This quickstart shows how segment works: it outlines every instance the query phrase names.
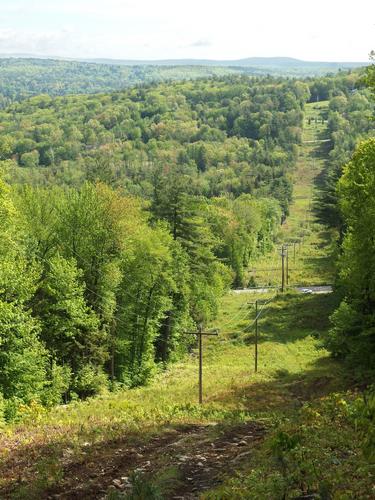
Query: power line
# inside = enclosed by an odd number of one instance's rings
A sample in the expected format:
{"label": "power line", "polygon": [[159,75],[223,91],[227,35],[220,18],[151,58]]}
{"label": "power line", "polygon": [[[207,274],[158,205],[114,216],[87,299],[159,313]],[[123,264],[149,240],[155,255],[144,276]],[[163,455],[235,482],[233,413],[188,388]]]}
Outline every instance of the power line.
{"label": "power line", "polygon": [[242,304],[236,314],[235,314],[231,317],[223,324],[220,325],[220,328],[224,328],[234,321],[237,320],[243,319],[246,317],[247,313],[247,311],[246,310],[245,315],[240,318],[241,315],[243,310],[248,304],[246,301],[244,304]]}
{"label": "power line", "polygon": [[[273,254],[273,259],[271,262],[271,269],[277,263],[278,259],[277,252],[278,254],[277,247],[276,245]],[[266,278],[268,283],[272,282],[271,281],[271,278],[274,278],[277,270],[278,272],[278,267],[277,267],[273,269],[273,273],[275,274],[271,274],[271,271],[269,271]]]}
{"label": "power line", "polygon": [[250,330],[255,323],[255,341],[254,345],[255,349],[254,356],[254,369],[255,373],[257,373],[258,367],[258,333],[259,335],[258,328],[258,320],[260,317],[266,305],[270,303],[276,296],[276,295],[265,301],[262,306],[260,310],[258,310],[258,305],[261,301],[256,299],[255,304],[255,318],[253,322],[250,326]]}
{"label": "power line", "polygon": [[242,331],[246,332],[250,331],[262,314],[263,309],[264,311],[265,306],[269,304],[270,302],[276,298],[277,294],[276,294],[270,298],[263,303],[262,306],[257,312],[256,316],[251,324]]}

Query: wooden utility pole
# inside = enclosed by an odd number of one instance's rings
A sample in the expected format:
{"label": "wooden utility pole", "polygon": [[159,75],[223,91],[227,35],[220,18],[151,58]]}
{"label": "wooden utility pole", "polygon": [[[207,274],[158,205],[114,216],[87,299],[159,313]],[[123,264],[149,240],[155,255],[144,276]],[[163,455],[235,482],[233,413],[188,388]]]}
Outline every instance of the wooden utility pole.
{"label": "wooden utility pole", "polygon": [[203,398],[203,362],[202,341],[202,335],[203,329],[201,324],[199,327],[198,341],[199,345],[199,378],[199,403],[202,404]]}
{"label": "wooden utility pole", "polygon": [[288,247],[288,243],[286,246],[286,285],[290,284],[289,283],[289,262]]}
{"label": "wooden utility pole", "polygon": [[285,255],[285,248],[283,243],[281,250],[282,264],[282,280],[281,291],[284,292],[285,290],[285,261],[284,263]]}
{"label": "wooden utility pole", "polygon": [[258,363],[258,300],[256,300],[255,303],[255,373],[257,373]]}
{"label": "wooden utility pole", "polygon": [[197,332],[184,332],[187,334],[193,335],[197,335],[198,337],[199,360],[199,377],[198,375],[199,383],[198,381],[199,387],[199,403],[202,404],[203,400],[203,360],[202,337],[205,336],[217,336],[219,332],[217,329],[211,332],[204,332],[202,324],[200,324]]}
{"label": "wooden utility pole", "polygon": [[254,301],[256,302],[251,302],[248,304],[254,304],[255,306],[255,319],[251,326],[255,323],[255,339],[254,346],[255,350],[254,355],[255,353],[254,360],[254,369],[255,373],[257,373],[258,367],[258,347],[259,333],[258,320],[261,314],[262,314],[263,308],[259,309],[259,305],[263,304],[263,306],[264,306],[270,302],[274,297],[271,298],[267,300],[265,299],[258,299]]}

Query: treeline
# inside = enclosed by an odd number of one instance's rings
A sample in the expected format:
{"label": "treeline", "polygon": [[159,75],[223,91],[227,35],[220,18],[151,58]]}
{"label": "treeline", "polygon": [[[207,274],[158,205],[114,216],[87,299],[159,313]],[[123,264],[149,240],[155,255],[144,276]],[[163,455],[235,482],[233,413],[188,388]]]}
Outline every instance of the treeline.
{"label": "treeline", "polygon": [[99,180],[116,187],[123,187],[127,193],[150,199],[155,187],[155,179],[160,165],[167,165],[172,169],[182,169],[190,178],[196,194],[211,197],[229,193],[236,197],[244,193],[260,196],[272,196],[279,200],[285,217],[291,197],[290,177],[297,155],[297,146],[300,142],[304,103],[309,97],[309,87],[302,82],[267,79],[232,78],[204,80],[139,88],[109,95],[81,96],[54,98],[45,95],[36,97],[12,106],[0,113],[0,158],[13,160],[20,168],[13,169],[9,178],[13,182],[37,184],[59,184],[79,186],[86,180],[93,181]]}
{"label": "treeline", "polygon": [[0,108],[4,108],[13,102],[23,100],[36,95],[47,94],[51,96],[58,96],[70,94],[81,94],[111,92],[138,85],[162,81],[185,80],[215,76],[220,76],[252,72],[243,68],[237,68],[206,66],[164,66],[138,65],[128,66],[113,64],[105,64],[47,59],[25,58],[0,58]]}
{"label": "treeline", "polygon": [[327,75],[311,78],[304,80],[308,83],[310,91],[310,102],[315,102],[329,100],[338,95],[342,95],[343,94],[347,96],[360,88],[366,87],[363,78],[365,74],[365,69],[358,69],[356,70],[340,71],[335,75]]}
{"label": "treeline", "polygon": [[[159,82],[189,80],[212,77],[222,77],[232,75],[240,75],[263,76],[268,75],[301,78],[305,76],[313,76],[337,73],[339,65],[337,64],[319,66],[315,63],[296,66],[290,66],[284,64],[249,66],[245,67],[235,66],[191,65],[182,64],[170,65],[126,65],[111,63],[68,61],[52,59],[31,58],[0,58],[0,109],[4,109],[13,102],[22,100],[42,94],[47,94],[51,96],[60,96],[72,94],[88,94],[112,92],[122,90],[126,88]],[[313,78],[308,79],[312,86],[312,99],[328,99],[332,90],[332,78],[323,76],[317,79]],[[341,75],[347,75],[344,70]]]}
{"label": "treeline", "polygon": [[338,201],[337,183],[343,172],[343,167],[351,158],[355,148],[359,141],[374,134],[373,115],[374,105],[369,88],[361,88],[363,84],[363,78],[359,82],[359,88],[352,88],[352,84],[345,89],[340,84],[329,101],[328,125],[331,141],[329,156],[325,169],[315,206],[317,214],[322,222],[330,227],[343,231],[343,223]]}
{"label": "treeline", "polygon": [[20,405],[34,401],[48,406],[79,397],[88,397],[106,388],[119,385],[134,386],[145,383],[157,368],[182,355],[191,343],[191,336],[184,335],[185,330],[215,317],[218,300],[234,280],[241,281],[243,269],[251,258],[271,249],[279,224],[281,213],[278,203],[270,199],[255,199],[245,194],[235,200],[225,197],[207,199],[189,194],[188,178],[166,173],[149,204],[121,193],[103,184],[84,183],[80,188],[38,187],[25,186],[11,189],[2,181],[0,193],[1,234],[0,291],[0,408],[8,419],[14,418]]}
{"label": "treeline", "polygon": [[342,298],[341,304],[331,318],[333,325],[327,343],[334,355],[344,359],[353,367],[358,375],[373,378],[375,362],[375,228],[374,219],[375,207],[375,138],[360,143],[350,161],[346,165],[337,187],[340,211],[345,228],[338,265],[339,272],[338,279],[338,285]]}
{"label": "treeline", "polygon": [[[345,360],[354,370],[358,378],[363,376],[368,383],[373,381],[375,361],[375,138],[373,107],[369,103],[369,94],[365,92],[346,96],[338,96],[330,101],[330,126],[334,143],[328,170],[329,181],[322,202],[327,202],[324,213],[331,226],[340,228],[337,286],[341,299],[340,305],[331,318],[332,326],[327,341],[327,346],[335,356]],[[366,82],[373,94],[375,90],[375,65],[368,67]]]}

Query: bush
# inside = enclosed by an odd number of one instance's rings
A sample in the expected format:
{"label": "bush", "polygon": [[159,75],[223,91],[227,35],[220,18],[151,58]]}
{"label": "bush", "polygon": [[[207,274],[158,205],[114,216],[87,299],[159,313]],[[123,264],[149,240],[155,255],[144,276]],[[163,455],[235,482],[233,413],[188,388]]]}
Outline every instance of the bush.
{"label": "bush", "polygon": [[73,380],[72,389],[81,398],[85,398],[93,396],[99,393],[108,388],[108,377],[101,369],[90,364],[86,364],[81,367],[75,376]]}
{"label": "bush", "polygon": [[3,399],[3,417],[6,423],[7,422],[15,421],[18,415],[19,408],[22,404],[22,400],[19,399],[19,398],[13,397],[9,399]]}
{"label": "bush", "polygon": [[363,315],[360,311],[360,304],[350,303],[344,300],[333,314],[330,319],[333,325],[325,342],[326,346],[332,353],[336,357],[342,358],[351,366],[355,368],[357,377],[369,378],[374,369],[375,354],[374,345],[373,327],[374,320],[372,315]]}
{"label": "bush", "polygon": [[325,343],[327,347],[335,357],[345,357],[350,351],[350,342],[351,332],[358,329],[358,326],[356,326],[357,316],[356,312],[351,305],[344,301],[342,301],[338,309],[331,315],[330,319],[333,325],[329,332],[328,336]]}
{"label": "bush", "polygon": [[48,407],[61,403],[62,396],[68,392],[72,377],[71,370],[69,366],[60,366],[54,363],[52,367],[50,375],[51,379],[49,383],[46,388],[42,397],[43,404]]}

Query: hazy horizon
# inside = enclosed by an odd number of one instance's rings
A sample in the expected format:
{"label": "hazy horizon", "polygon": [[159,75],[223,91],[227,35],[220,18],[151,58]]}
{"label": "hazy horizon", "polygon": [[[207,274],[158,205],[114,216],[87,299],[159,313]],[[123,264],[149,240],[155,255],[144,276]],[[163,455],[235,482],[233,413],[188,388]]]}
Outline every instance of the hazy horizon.
{"label": "hazy horizon", "polygon": [[288,59],[310,63],[344,63],[367,64],[370,59],[360,61],[346,60],[339,61],[333,60],[326,61],[309,59],[302,59],[291,56],[285,55],[266,56],[260,55],[253,55],[246,57],[239,58],[221,59],[199,58],[177,58],[149,59],[144,58],[140,59],[133,58],[125,59],[127,58],[96,57],[62,56],[51,54],[52,55],[47,55],[32,53],[19,53],[15,52],[3,53],[0,52],[0,58],[24,58],[47,59],[55,60],[76,61],[111,61],[148,62],[146,63],[170,61],[194,61],[227,62],[236,62],[249,59]]}

